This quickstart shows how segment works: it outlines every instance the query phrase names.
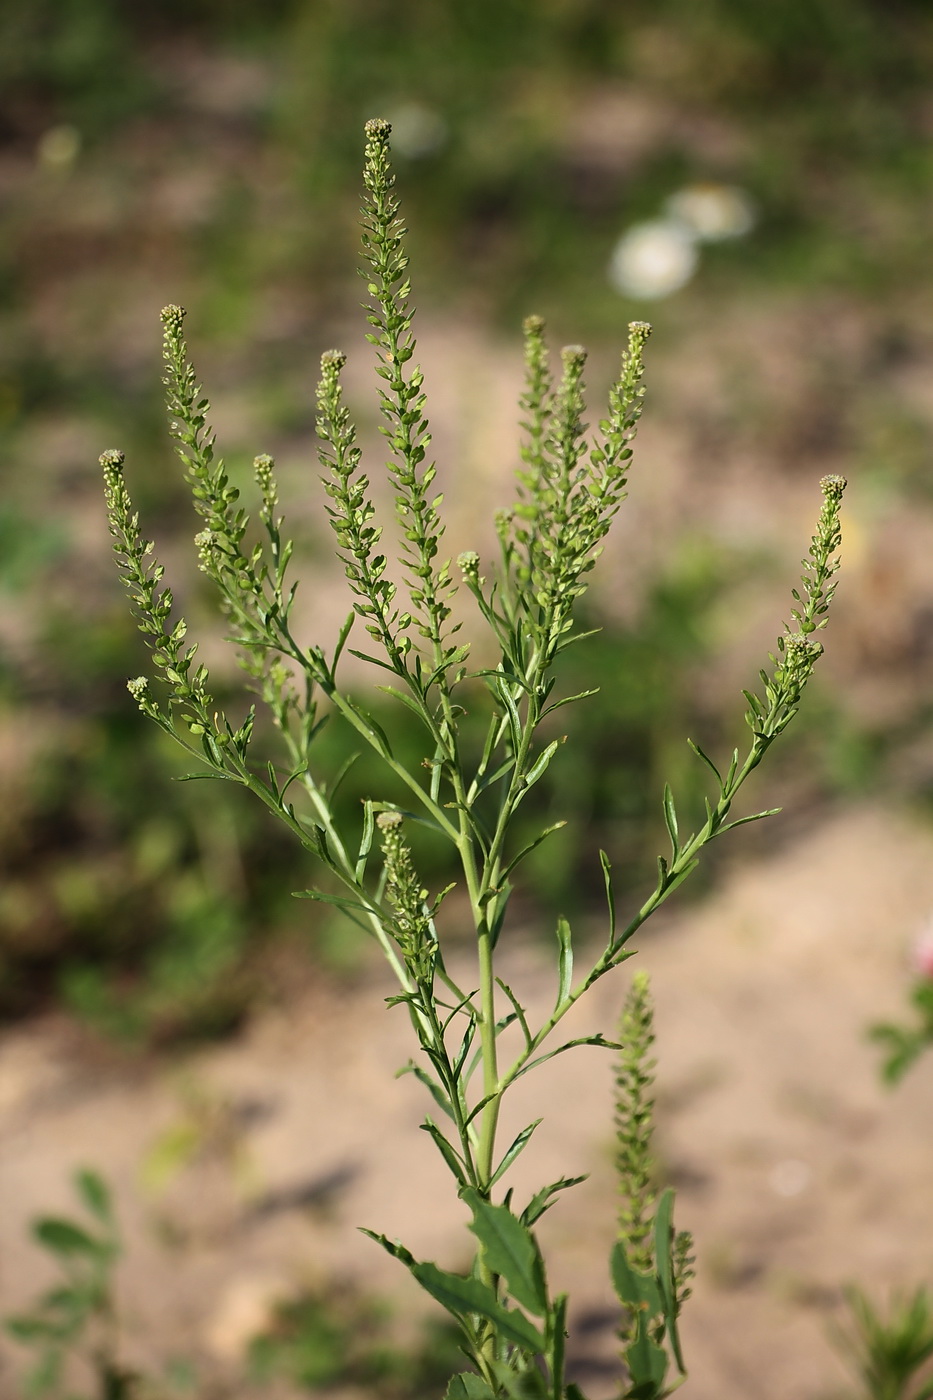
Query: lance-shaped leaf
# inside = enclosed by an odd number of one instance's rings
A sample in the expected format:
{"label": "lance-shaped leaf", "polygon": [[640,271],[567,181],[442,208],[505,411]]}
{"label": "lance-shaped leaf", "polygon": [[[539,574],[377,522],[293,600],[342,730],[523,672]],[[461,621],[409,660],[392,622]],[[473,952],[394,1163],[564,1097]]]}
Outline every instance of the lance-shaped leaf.
{"label": "lance-shaped leaf", "polygon": [[551,1400],[552,1392],[541,1372],[536,1368],[517,1370],[502,1362],[494,1362],[492,1368],[502,1391],[509,1400]]}
{"label": "lance-shaped leaf", "polygon": [[530,788],[543,776],[553,756],[564,740],[556,739],[549,744],[535,762],[525,776],[525,789]]}
{"label": "lance-shaped leaf", "polygon": [[522,1212],[520,1218],[526,1226],[532,1226],[554,1203],[554,1199],[558,1193],[579,1184],[588,1179],[587,1175],[568,1178],[563,1178],[537,1192]]}
{"label": "lance-shaped leaf", "polygon": [[566,1294],[561,1294],[555,1300],[549,1319],[550,1360],[553,1391],[559,1395],[563,1393],[566,1332],[566,1319],[568,1298]]}
{"label": "lance-shaped leaf", "polygon": [[523,1350],[536,1355],[544,1352],[545,1340],[541,1332],[519,1312],[500,1303],[493,1290],[475,1276],[464,1277],[443,1271],[431,1262],[419,1262],[400,1244],[364,1228],[363,1233],[381,1245],[386,1251],[406,1265],[418,1283],[456,1319],[475,1313],[491,1322],[500,1336]]}
{"label": "lance-shaped leaf", "polygon": [[502,873],[502,879],[506,878],[532,852],[550,835],[566,826],[566,820],[561,820],[548,827],[518,852],[508,863]]}
{"label": "lance-shaped leaf", "polygon": [[614,1245],[610,1258],[611,1277],[616,1294],[622,1304],[631,1311],[651,1319],[664,1312],[664,1299],[656,1277],[634,1268],[629,1259],[625,1244],[620,1240]]}
{"label": "lance-shaped leaf", "polygon": [[515,1075],[515,1079],[519,1078],[550,1059],[571,1049],[581,1046],[591,1046],[616,1050],[620,1049],[619,1044],[605,1039],[600,1032],[595,1034],[578,1038],[568,1041],[528,1062]]}
{"label": "lance-shaped leaf", "polygon": [[467,1372],[455,1375],[451,1380],[445,1393],[445,1400],[495,1400],[495,1393],[479,1375]]}
{"label": "lance-shaped leaf", "polygon": [[545,1317],[549,1306],[544,1267],[539,1248],[530,1230],[507,1207],[494,1205],[484,1200],[473,1190],[466,1190],[462,1194],[474,1217],[470,1228],[479,1240],[483,1248],[485,1262],[491,1271],[503,1277],[512,1297],[535,1316]]}
{"label": "lance-shaped leaf", "polygon": [[663,806],[665,822],[672,847],[672,857],[675,861],[680,851],[678,824],[672,791],[670,785],[666,783],[663,792]]}
{"label": "lance-shaped leaf", "polygon": [[720,827],[715,834],[719,836],[740,826],[761,820],[773,816],[780,814],[782,808],[774,808],[736,819]]}
{"label": "lance-shaped leaf", "polygon": [[46,1217],[37,1221],[33,1227],[33,1234],[38,1241],[54,1254],[64,1257],[78,1255],[88,1256],[98,1259],[110,1252],[109,1244],[94,1237],[79,1226],[68,1220],[55,1217]]}
{"label": "lance-shaped leaf", "polygon": [[[428,1089],[440,1109],[450,1118],[455,1121],[455,1117],[450,1100],[443,1086],[430,1075],[424,1068],[413,1061],[409,1062],[396,1071],[395,1078],[400,1078],[406,1074],[411,1074]],[[411,1004],[412,998],[406,995],[386,999],[392,1004]]]}
{"label": "lance-shaped leaf", "polygon": [[599,856],[604,879],[609,917],[609,946],[612,946],[615,940],[616,922],[616,912],[614,892],[611,875],[611,865],[607,853],[600,849]]}
{"label": "lance-shaped leaf", "polygon": [[716,778],[722,792],[723,789],[723,782],[721,774],[718,768],[714,762],[696,742],[688,737],[687,742],[691,749],[712,772]]}
{"label": "lance-shaped leaf", "polygon": [[537,1119],[520,1131],[504,1155],[490,1180],[490,1187],[497,1183],[524,1149],[537,1127],[543,1120]]}
{"label": "lance-shaped leaf", "polygon": [[565,917],[558,919],[557,936],[559,944],[558,987],[556,1006],[560,1007],[567,997],[571,989],[573,969],[573,955],[571,926]]}
{"label": "lance-shaped leaf", "polygon": [[674,1358],[681,1373],[685,1373],[685,1367],[681,1350],[677,1325],[677,1303],[672,1260],[674,1191],[668,1187],[659,1198],[654,1218],[654,1242],[658,1281],[662,1297],[667,1332]]}
{"label": "lance-shaped leaf", "polygon": [[665,1376],[668,1368],[668,1359],[664,1349],[652,1339],[644,1322],[640,1319],[634,1341],[624,1349],[624,1357],[632,1382],[626,1393],[626,1400],[661,1400]]}
{"label": "lance-shaped leaf", "polygon": [[101,1177],[96,1173],[88,1169],[79,1169],[74,1178],[76,1188],[88,1209],[105,1225],[113,1225],[113,1211],[109,1189]]}
{"label": "lance-shaped leaf", "polygon": [[461,1187],[467,1185],[468,1179],[463,1161],[452,1145],[430,1118],[426,1118],[421,1125],[422,1130],[428,1132]]}

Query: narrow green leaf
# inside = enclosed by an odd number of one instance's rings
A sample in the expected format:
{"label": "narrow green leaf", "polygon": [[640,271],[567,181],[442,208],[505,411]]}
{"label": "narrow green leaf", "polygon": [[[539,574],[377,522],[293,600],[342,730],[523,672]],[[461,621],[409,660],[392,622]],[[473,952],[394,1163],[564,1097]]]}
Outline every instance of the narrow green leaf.
{"label": "narrow green leaf", "polygon": [[[469,1126],[482,1111],[486,1106],[490,1102],[498,1096],[495,1092],[484,1096],[475,1104],[465,1120],[465,1126]],[[467,1079],[471,1078],[473,1066],[471,1066],[467,1073]]]}
{"label": "narrow green leaf", "polygon": [[724,792],[731,787],[738,768],[739,758],[738,748],[734,748],[729,768],[724,782],[723,789]]}
{"label": "narrow green leaf", "polygon": [[496,977],[496,983],[503,991],[509,1000],[515,1012],[514,1018],[510,1016],[496,1024],[496,1036],[510,1024],[517,1019],[522,1029],[526,1044],[526,1048],[530,1049],[533,1042],[524,1009],[511,987],[500,978]]}
{"label": "narrow green leaf", "polygon": [[674,1191],[667,1187],[658,1200],[654,1221],[654,1234],[655,1256],[659,1284],[663,1301],[666,1327],[675,1361],[682,1375],[686,1372],[681,1350],[677,1325],[677,1310],[672,1261]]}
{"label": "narrow green leaf", "polygon": [[[409,1062],[396,1072],[396,1079],[409,1072],[428,1089],[438,1106],[449,1118],[455,1119],[450,1102],[442,1085],[431,1077],[424,1068],[413,1061]],[[396,1001],[411,1004],[411,997],[392,998]]]}
{"label": "narrow green leaf", "polygon": [[732,830],[740,826],[761,820],[778,814],[783,810],[780,808],[776,808],[763,811],[734,820],[718,828],[715,834],[717,837],[728,831]]}
{"label": "narrow green leaf", "polygon": [[497,1183],[524,1149],[537,1127],[543,1120],[539,1118],[525,1128],[518,1134],[509,1148],[506,1152],[490,1180],[490,1187]]}
{"label": "narrow green leaf", "polygon": [[348,709],[355,715],[364,728],[376,741],[377,745],[385,757],[391,760],[393,756],[388,737],[380,724],[351,698],[344,696],[343,700]]}
{"label": "narrow green leaf", "polygon": [[26,1383],[26,1395],[30,1398],[52,1394],[59,1388],[65,1355],[60,1346],[46,1350],[40,1357],[38,1364],[29,1372]]}
{"label": "narrow green leaf", "polygon": [[460,1187],[466,1186],[468,1179],[462,1159],[438,1127],[427,1117],[424,1122],[420,1125],[423,1130],[429,1133],[451,1172],[457,1180]]}
{"label": "narrow green leaf", "polygon": [[347,775],[360,756],[360,751],[358,750],[351,753],[339,768],[333,780],[327,787],[326,792],[328,798],[332,801]]}
{"label": "narrow green leaf", "polygon": [[372,1231],[364,1227],[359,1227],[360,1232],[379,1244],[388,1253],[411,1269],[415,1266],[416,1262],[413,1255],[398,1241],[391,1241],[383,1234]]}
{"label": "narrow green leaf", "polygon": [[533,786],[544,774],[553,756],[561,744],[562,740],[558,739],[551,742],[545,749],[525,775],[524,786],[526,790]]}
{"label": "narrow green leaf", "polygon": [[459,1080],[460,1074],[473,1043],[477,1027],[477,1016],[472,1014],[461,1039],[460,1045],[451,1066],[454,1080]]}
{"label": "narrow green leaf", "polygon": [[631,1264],[624,1242],[618,1241],[613,1247],[610,1257],[610,1270],[614,1289],[621,1303],[631,1311],[645,1313],[648,1320],[664,1312],[664,1301],[656,1278],[637,1269]]}
{"label": "narrow green leaf", "polygon": [[510,882],[506,880],[500,886],[496,894],[495,899],[489,918],[489,924],[492,944],[495,948],[503,926],[511,893],[513,888]]}
{"label": "narrow green leaf", "polygon": [[559,945],[558,988],[556,1007],[561,1007],[571,990],[573,970],[573,955],[571,927],[567,919],[562,916],[558,919],[557,934]]}
{"label": "narrow green leaf", "polygon": [[[535,1316],[544,1317],[549,1309],[543,1262],[536,1241],[528,1228],[504,1206],[494,1205],[484,1200],[473,1190],[466,1190],[462,1194],[474,1217],[470,1228],[482,1244],[486,1263],[491,1270],[504,1278],[512,1297]],[[529,1137],[535,1125],[526,1132]]]}
{"label": "narrow green leaf", "polygon": [[687,742],[692,751],[708,766],[716,778],[722,789],[722,778],[717,766],[713,761],[696,742],[688,737]]}
{"label": "narrow green leaf", "polygon": [[373,802],[367,798],[364,803],[364,823],[359,850],[354,872],[354,877],[357,884],[361,884],[364,877],[368,857],[372,847],[375,831],[375,820]]}
{"label": "narrow green leaf", "polygon": [[103,1224],[110,1225],[113,1221],[113,1213],[110,1192],[104,1180],[95,1172],[85,1168],[77,1171],[74,1178],[75,1187],[85,1205]]}
{"label": "narrow green leaf", "polygon": [[503,872],[503,879],[511,874],[514,869],[551,834],[563,828],[567,824],[565,820],[561,820],[548,827],[529,843],[508,863]]}
{"label": "narrow green leaf", "polygon": [[614,893],[611,875],[611,865],[607,853],[601,849],[599,853],[600,863],[602,868],[605,886],[610,928],[609,939],[610,946],[614,941],[616,925],[616,913]]}
{"label": "narrow green leaf", "polygon": [[544,1349],[544,1338],[540,1331],[520,1313],[501,1304],[491,1289],[476,1278],[459,1276],[442,1271],[433,1262],[415,1263],[411,1270],[413,1276],[430,1295],[456,1317],[471,1313],[477,1313],[492,1322],[501,1336],[529,1352],[540,1354]]}
{"label": "narrow green leaf", "polygon": [[689,876],[696,869],[699,864],[699,858],[694,858],[680,871],[669,881],[664,891],[665,898],[675,891]]}
{"label": "narrow green leaf", "polygon": [[356,618],[356,614],[355,610],[351,610],[339,633],[334,653],[333,661],[331,667],[331,675],[335,672],[338,661],[354,624]]}
{"label": "narrow green leaf", "polygon": [[491,1365],[500,1388],[508,1400],[551,1400],[551,1391],[543,1374],[537,1367],[529,1367],[519,1370],[504,1362],[498,1361]]}
{"label": "narrow green leaf", "polygon": [[367,907],[349,897],[314,890],[292,891],[292,897],[300,899],[308,899],[333,905],[347,911],[352,911],[369,914]]}
{"label": "narrow green leaf", "polygon": [[402,691],[395,687],[388,685],[380,685],[375,688],[393,697],[416,715],[420,722],[428,727],[429,731],[433,732],[430,714],[423,703],[413,696]]}
{"label": "narrow green leaf", "polygon": [[563,1178],[537,1192],[522,1212],[520,1218],[525,1225],[531,1227],[554,1203],[554,1197],[560,1192],[581,1183],[587,1179],[587,1175],[568,1178]]}
{"label": "narrow green leaf", "polygon": [[542,720],[547,716],[562,707],[593,696],[599,693],[599,687],[586,690],[570,696],[565,697],[547,706],[541,713]]}
{"label": "narrow green leaf", "polygon": [[372,655],[353,648],[349,648],[349,654],[363,661],[389,671],[394,674],[397,674],[396,667],[389,661]]}
{"label": "narrow green leaf", "polygon": [[606,1040],[600,1032],[594,1035],[576,1038],[562,1044],[525,1064],[515,1077],[517,1079],[543,1063],[573,1048],[581,1046],[591,1046],[616,1050],[621,1048],[618,1043]]}
{"label": "narrow green leaf", "polygon": [[55,1254],[64,1256],[77,1255],[85,1255],[98,1259],[109,1252],[107,1246],[71,1221],[53,1217],[46,1217],[37,1221],[33,1227],[33,1234],[40,1243]]}
{"label": "narrow green leaf", "polygon": [[599,635],[603,629],[601,628],[594,628],[582,632],[569,634],[562,638],[557,648],[558,652],[562,651],[568,647],[593,636]]}
{"label": "narrow green leaf", "polygon": [[660,1400],[664,1393],[663,1385],[668,1366],[667,1354],[650,1336],[644,1323],[640,1318],[635,1341],[624,1350],[625,1361],[629,1371],[632,1383],[626,1395],[632,1400]]}
{"label": "narrow green leaf", "polygon": [[491,773],[483,777],[482,781],[477,785],[477,792],[483,792],[513,770],[515,765],[515,756],[509,756]]}
{"label": "narrow green leaf", "polygon": [[39,1316],[11,1316],[3,1319],[2,1326],[6,1332],[17,1340],[26,1343],[41,1341],[50,1342],[61,1340],[67,1331],[61,1323],[48,1321]]}
{"label": "narrow green leaf", "polygon": [[665,783],[663,794],[663,806],[665,822],[672,846],[672,860],[676,861],[680,850],[679,841],[679,830],[672,791],[669,784]]}
{"label": "narrow green leaf", "polygon": [[493,688],[495,694],[501,702],[509,720],[513,750],[517,752],[521,746],[522,724],[519,712],[504,677],[499,673],[495,673]]}
{"label": "narrow green leaf", "polygon": [[480,1376],[474,1373],[460,1373],[452,1378],[445,1393],[445,1400],[495,1400],[495,1393]]}
{"label": "narrow green leaf", "polygon": [[550,1350],[551,1381],[554,1393],[560,1396],[564,1394],[564,1368],[566,1335],[567,1294],[562,1294],[555,1299],[548,1323]]}
{"label": "narrow green leaf", "polygon": [[765,708],[759,698],[752,692],[748,690],[743,690],[743,694],[749,706],[749,713],[757,718],[763,717],[765,713]]}

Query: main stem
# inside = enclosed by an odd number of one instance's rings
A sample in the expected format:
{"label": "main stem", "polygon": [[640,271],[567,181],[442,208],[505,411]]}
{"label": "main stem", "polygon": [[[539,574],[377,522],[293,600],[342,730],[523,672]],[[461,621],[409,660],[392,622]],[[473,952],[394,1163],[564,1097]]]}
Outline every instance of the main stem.
{"label": "main stem", "polygon": [[497,1054],[493,939],[485,915],[481,915],[482,925],[478,931],[478,959],[480,979],[481,1019],[480,1029],[483,1072],[483,1097],[488,1100],[482,1112],[477,1161],[481,1191],[488,1196],[494,1165],[495,1143],[500,1101]]}

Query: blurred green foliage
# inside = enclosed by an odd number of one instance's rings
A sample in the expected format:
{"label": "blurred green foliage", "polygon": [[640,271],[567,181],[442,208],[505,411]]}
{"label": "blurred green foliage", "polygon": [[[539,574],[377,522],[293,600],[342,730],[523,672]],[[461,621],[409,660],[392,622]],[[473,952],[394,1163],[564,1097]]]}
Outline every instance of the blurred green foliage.
{"label": "blurred green foliage", "polygon": [[860,1289],[852,1286],[845,1291],[849,1311],[848,1326],[837,1326],[835,1333],[839,1351],[857,1372],[866,1400],[929,1400],[933,1393],[933,1376],[929,1373],[933,1355],[933,1299],[926,1287],[919,1287],[911,1294],[899,1294],[892,1297],[884,1311],[876,1307]]}
{"label": "blurred green foliage", "polygon": [[433,1318],[423,1323],[418,1340],[406,1349],[391,1340],[390,1313],[384,1303],[333,1287],[325,1294],[311,1292],[281,1305],[272,1325],[251,1343],[249,1365],[254,1381],[269,1381],[277,1377],[285,1378],[305,1392],[319,1393],[331,1385],[354,1386],[382,1400],[418,1400],[426,1394],[440,1394],[452,1370],[463,1362],[455,1326]]}
{"label": "blurred green foliage", "polygon": [[[13,132],[36,132],[38,119],[71,123],[102,144],[132,117],[161,120],[184,143],[210,137],[184,124],[184,110],[207,106],[222,127],[252,130],[261,166],[275,166],[276,195],[246,167],[230,177],[204,241],[201,274],[221,263],[268,273],[285,268],[322,286],[354,240],[359,128],[375,112],[396,118],[416,255],[434,299],[446,288],[458,295],[480,270],[483,313],[513,321],[533,299],[545,315],[570,303],[599,329],[611,325],[592,273],[623,220],[655,210],[659,197],[687,179],[730,178],[745,183],[767,211],[762,235],[729,259],[734,275],[845,280],[903,278],[905,253],[917,267],[925,243],[902,201],[920,196],[930,178],[928,75],[933,49],[933,15],[919,0],[779,0],[765,8],[751,0],[633,0],[622,12],[613,0],[476,0],[469,6],[413,0],[210,0],[129,8],[115,0],[13,0],[0,15],[0,66]],[[185,60],[196,46],[258,65],[239,74],[240,87],[217,89]],[[601,140],[579,139],[581,118],[602,98],[623,92],[630,106],[604,109]]]}
{"label": "blurred green foliage", "polygon": [[[882,377],[916,355],[916,336],[895,321],[928,280],[933,12],[920,0],[630,0],[475,0],[471,5],[395,0],[169,0],[155,8],[105,0],[11,0],[0,8],[0,146],[7,199],[0,236],[0,451],[18,470],[6,474],[0,504],[0,732],[30,731],[36,753],[10,766],[11,809],[0,817],[0,1016],[23,1012],[59,997],[104,1030],[137,1041],[216,1033],[235,1026],[264,988],[270,950],[304,948],[307,910],[287,897],[306,882],[300,865],[262,817],[205,782],[180,791],[176,758],[137,718],[122,686],[139,653],[90,519],[100,520],[94,459],[115,435],[132,458],[146,518],[171,539],[192,533],[153,382],[155,312],[163,301],[188,299],[215,356],[209,374],[250,421],[233,422],[234,458],[257,420],[268,437],[311,442],[310,368],[345,305],[356,237],[360,125],[376,112],[393,118],[421,304],[511,327],[532,308],[585,337],[614,342],[633,307],[606,290],[605,267],[614,238],[685,182],[738,182],[759,205],[759,227],[744,243],[708,249],[696,284],[652,313],[670,340],[727,305],[785,291],[846,293],[884,317],[877,356],[850,381],[836,364],[813,367],[812,429],[782,421],[783,407],[736,402],[739,419],[699,431],[748,431],[751,448],[805,463],[827,445],[857,443],[867,471],[928,500],[928,424]],[[698,777],[680,737],[693,730],[708,747],[729,739],[721,702],[697,683],[718,644],[718,611],[752,565],[685,537],[644,589],[628,630],[611,627],[583,653],[569,688],[601,687],[578,722],[586,741],[572,766],[556,764],[547,813],[630,855],[619,878],[638,883],[661,831],[658,772],[689,786]],[[850,791],[875,780],[891,743],[837,716],[827,695],[836,742],[821,780]],[[563,832],[543,847],[534,871],[542,901],[588,898],[579,852]],[[332,967],[346,963],[354,938],[327,922],[315,934]],[[343,786],[347,810],[373,791],[374,769],[362,758]]]}

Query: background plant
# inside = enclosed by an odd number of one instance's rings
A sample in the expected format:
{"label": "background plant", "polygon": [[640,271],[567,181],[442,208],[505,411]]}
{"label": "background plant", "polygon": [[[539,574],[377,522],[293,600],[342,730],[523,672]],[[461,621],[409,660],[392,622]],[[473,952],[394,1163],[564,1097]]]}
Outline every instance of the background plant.
{"label": "background plant", "polygon": [[[426,27],[419,5],[256,3],[127,9],[110,0],[14,4],[0,18],[8,189],[0,251],[0,429],[6,460],[30,465],[6,475],[0,512],[0,715],[17,818],[0,828],[0,1011],[8,1018],[61,1002],[102,1029],[143,1045],[233,1031],[251,1009],[295,978],[310,941],[324,963],[335,947],[330,919],[293,921],[275,891],[299,876],[253,883],[271,864],[295,870],[288,847],[240,804],[226,857],[250,876],[207,898],[198,834],[224,821],[196,822],[174,779],[175,760],[120,707],[112,658],[132,647],[100,573],[83,473],[89,445],[122,435],[147,521],[168,550],[184,527],[183,503],[160,465],[160,409],[143,349],[153,287],[169,288],[189,306],[220,402],[231,473],[242,488],[258,419],[286,474],[298,472],[309,425],[306,326],[322,325],[321,344],[341,335],[355,211],[356,122],[387,107],[440,120],[445,144],[403,159],[409,210],[415,210],[423,311],[459,338],[463,327],[510,324],[532,305],[592,345],[592,374],[607,379],[620,317],[638,312],[605,291],[605,265],[617,234],[686,182],[735,181],[753,196],[761,216],[753,238],[711,251],[701,278],[651,311],[658,327],[656,394],[666,421],[695,460],[756,464],[748,486],[755,551],[739,553],[718,597],[676,589],[676,556],[712,538],[718,560],[728,507],[697,484],[618,610],[613,589],[589,601],[592,614],[615,636],[564,659],[570,691],[601,683],[631,639],[679,729],[678,694],[702,701],[696,725],[714,745],[728,728],[727,692],[704,693],[732,641],[728,603],[744,607],[784,547],[761,504],[775,488],[853,462],[881,513],[903,511],[900,540],[924,527],[929,497],[922,369],[926,355],[924,198],[930,157],[924,100],[931,21],[923,6],[779,2],[767,14],[734,0],[709,6],[584,4],[441,7]],[[809,712],[810,734],[771,769],[777,794],[791,786],[803,803],[900,790],[903,753],[927,724],[926,588],[898,584],[898,627],[841,617],[841,659],[881,645],[890,704],[882,714],[825,670]],[[654,842],[636,807],[646,769],[688,784],[661,733],[661,713],[627,692],[623,729],[595,713],[578,740],[579,768],[599,775],[595,814],[634,857],[617,879],[639,884]],[[587,909],[602,896],[568,839],[537,859],[541,880],[564,865]],[[142,761],[179,841],[132,802],[126,756]],[[594,807],[565,766],[561,815]],[[363,757],[340,792],[350,805],[370,788]],[[690,365],[708,364],[712,381],[693,397]],[[322,542],[295,521],[303,557]],[[190,608],[208,634],[205,601],[192,590]],[[928,786],[922,765],[907,780],[919,797]],[[674,574],[673,610],[655,603]],[[21,725],[42,748],[19,743]]]}
{"label": "background plant", "polygon": [[[617,922],[609,858],[601,854],[610,914],[605,948],[581,977],[575,974],[571,925],[559,918],[556,997],[551,1015],[532,1027],[519,993],[497,976],[495,950],[506,923],[513,876],[554,827],[515,847],[513,817],[562,747],[549,717],[586,696],[555,693],[557,657],[578,639],[573,613],[624,496],[641,405],[646,323],[636,321],[595,440],[586,437],[582,347],[564,347],[560,380],[552,381],[542,318],[525,320],[524,442],[518,504],[496,521],[501,557],[489,582],[473,550],[456,563],[499,654],[498,662],[472,666],[455,609],[458,585],[442,552],[443,532],[421,370],[415,365],[406,253],[388,158],[389,123],[367,123],[363,241],[369,319],[400,551],[398,572],[391,569],[340,380],[345,355],[326,351],[317,393],[328,512],[354,603],[332,654],[298,641],[292,631],[291,543],[283,536],[273,458],[254,459],[263,542],[249,543],[249,520],[214,445],[207,404],[187,355],[181,307],[164,308],[166,382],[173,430],[203,526],[196,538],[200,567],[217,587],[241,663],[285,744],[286,766],[254,762],[255,706],[237,721],[218,710],[149,542],[142,537],[117,450],[101,456],[115,552],[166,695],[164,702],[143,675],[128,683],[139,708],[218,778],[249,789],[329,873],[330,883],[306,891],[307,897],[336,905],[379,942],[399,984],[390,1004],[406,1007],[424,1059],[410,1065],[450,1123],[445,1132],[431,1117],[424,1122],[470,1212],[478,1246],[472,1270],[465,1278],[414,1258],[402,1245],[373,1234],[455,1318],[474,1369],[451,1382],[450,1396],[579,1395],[564,1376],[565,1297],[552,1297],[532,1226],[570,1181],[548,1184],[520,1211],[492,1194],[538,1126],[530,1123],[504,1151],[496,1141],[501,1100],[516,1079],[576,1044],[607,1045],[601,1033],[545,1048],[550,1035],[593,983],[631,956],[628,940],[695,868],[705,845],[738,825],[769,815],[731,816],[736,794],[793,717],[822,648],[817,638],[835,590],[842,477],[823,478],[824,501],[787,628],[756,691],[745,691],[751,740],[743,758],[736,748],[724,774],[695,743],[692,747],[717,784],[696,830],[684,836],[671,787],[665,786],[662,804],[671,850],[658,860],[656,888],[624,925]],[[634,1395],[665,1394],[663,1371],[650,1359],[644,1376],[633,1360],[635,1346],[659,1347],[649,1319],[659,1318],[681,1371],[670,1194],[654,1210],[654,1252],[624,1255],[642,1297],[624,1288],[627,1313],[646,1315],[626,1353]],[[339,827],[330,795],[339,778],[320,775],[313,746],[332,710],[379,759],[406,802],[370,796],[355,831]],[[418,828],[451,848],[469,902],[476,941],[476,967],[465,990],[446,965],[439,916],[450,885],[431,896],[418,871]],[[384,688],[423,729],[423,762],[415,769],[400,760],[383,725],[338,679],[338,662],[346,649],[389,675]],[[369,640],[349,646],[357,619]],[[632,1024],[648,1013],[635,1003]]]}
{"label": "background plant", "polygon": [[61,1282],[43,1294],[31,1311],[4,1320],[6,1329],[15,1339],[36,1351],[37,1360],[25,1383],[27,1396],[76,1396],[69,1384],[69,1363],[76,1358],[93,1378],[93,1388],[89,1400],[130,1400],[138,1394],[135,1375],[122,1364],[114,1286],[114,1271],[122,1251],[108,1187],[97,1173],[82,1169],[74,1177],[74,1186],[91,1224],[53,1215],[37,1219],[32,1230],[37,1242],[51,1254],[62,1275]]}
{"label": "background plant", "polygon": [[884,1313],[876,1308],[861,1290],[851,1286],[845,1293],[850,1313],[849,1325],[837,1329],[837,1338],[841,1351],[858,1371],[866,1396],[871,1400],[928,1400],[933,1393],[933,1378],[930,1373],[930,1363],[933,1358],[933,1307],[928,1289],[920,1287],[912,1295],[895,1295]]}

